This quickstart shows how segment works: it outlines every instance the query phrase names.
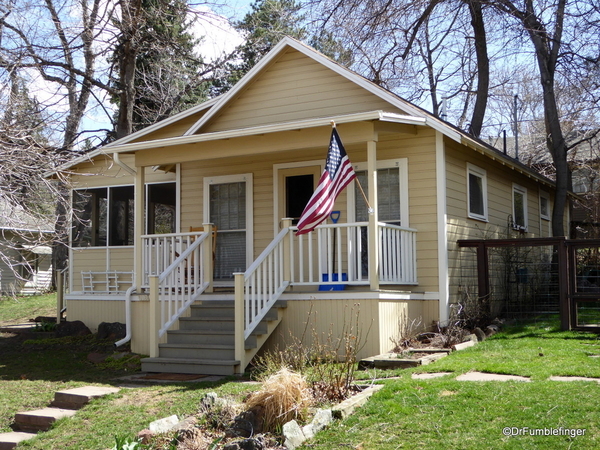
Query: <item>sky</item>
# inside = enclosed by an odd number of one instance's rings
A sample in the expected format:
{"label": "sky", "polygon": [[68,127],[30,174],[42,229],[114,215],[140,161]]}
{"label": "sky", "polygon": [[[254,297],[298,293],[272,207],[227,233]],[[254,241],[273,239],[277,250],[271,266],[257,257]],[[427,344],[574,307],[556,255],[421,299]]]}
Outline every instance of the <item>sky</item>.
{"label": "sky", "polygon": [[[230,25],[230,21],[242,20],[246,13],[250,11],[253,0],[232,0],[217,10],[212,10],[204,6],[197,7],[201,12],[200,19],[196,21],[192,31],[197,37],[202,39],[198,52],[206,62],[210,62],[222,55],[230,52],[243,42],[242,36]],[[96,105],[87,112],[82,124],[82,129],[108,129],[112,126],[102,106]],[[106,99],[102,101],[103,107],[114,108]]]}

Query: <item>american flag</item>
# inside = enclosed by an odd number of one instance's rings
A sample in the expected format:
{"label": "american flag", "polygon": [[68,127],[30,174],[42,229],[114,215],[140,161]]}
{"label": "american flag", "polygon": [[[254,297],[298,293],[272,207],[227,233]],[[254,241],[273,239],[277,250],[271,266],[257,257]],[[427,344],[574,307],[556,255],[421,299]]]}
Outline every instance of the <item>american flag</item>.
{"label": "american flag", "polygon": [[316,189],[305,208],[297,224],[298,228],[297,234],[304,234],[311,231],[329,216],[333,208],[335,200],[339,194],[356,176],[336,129],[333,127],[329,147],[325,169],[320,179]]}

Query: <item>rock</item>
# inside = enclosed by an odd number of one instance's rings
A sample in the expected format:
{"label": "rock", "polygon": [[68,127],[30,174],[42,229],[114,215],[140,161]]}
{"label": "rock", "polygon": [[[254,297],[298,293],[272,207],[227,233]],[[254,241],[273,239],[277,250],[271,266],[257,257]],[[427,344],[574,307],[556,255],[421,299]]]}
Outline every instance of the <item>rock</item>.
{"label": "rock", "polygon": [[310,439],[316,435],[320,431],[329,425],[333,422],[333,415],[331,409],[318,409],[311,423],[303,427],[302,431],[306,439]]}
{"label": "rock", "polygon": [[229,443],[223,447],[223,450],[264,450],[265,448],[264,444],[261,439],[253,438],[245,439]]}
{"label": "rock", "polygon": [[262,433],[263,429],[263,408],[257,407],[250,410],[244,411],[235,417],[233,425],[226,432],[227,437],[243,437],[248,438],[256,434]]}
{"label": "rock", "polygon": [[173,415],[168,417],[154,421],[149,426],[149,430],[154,433],[164,433],[173,430],[179,421],[176,415]]}
{"label": "rock", "polygon": [[284,446],[289,450],[294,450],[304,442],[306,438],[302,430],[296,421],[293,420],[283,425],[282,433],[285,439]]}
{"label": "rock", "polygon": [[499,331],[499,329],[498,325],[495,325],[493,324],[486,327],[485,333],[487,337],[491,336],[495,334]]}
{"label": "rock", "polygon": [[461,341],[462,343],[471,341],[475,343],[479,342],[478,341],[478,339],[476,335],[474,334],[468,334],[464,336]]}
{"label": "rock", "polygon": [[103,322],[98,325],[97,340],[107,340],[116,341],[122,339],[126,336],[126,325],[122,323],[116,322],[111,323]]}
{"label": "rock", "polygon": [[58,324],[55,331],[55,336],[58,338],[70,336],[84,336],[92,334],[90,330],[83,322],[79,321],[66,321]]}
{"label": "rock", "polygon": [[32,322],[40,323],[44,322],[49,323],[56,323],[56,317],[54,316],[38,316],[32,320],[34,321]]}
{"label": "rock", "polygon": [[478,341],[481,342],[485,340],[487,336],[486,335],[482,329],[478,327],[476,327],[473,331],[473,333],[477,338]]}
{"label": "rock", "polygon": [[139,439],[140,439],[142,444],[148,444],[150,440],[155,434],[151,431],[149,429],[145,429],[138,432],[137,437]]}

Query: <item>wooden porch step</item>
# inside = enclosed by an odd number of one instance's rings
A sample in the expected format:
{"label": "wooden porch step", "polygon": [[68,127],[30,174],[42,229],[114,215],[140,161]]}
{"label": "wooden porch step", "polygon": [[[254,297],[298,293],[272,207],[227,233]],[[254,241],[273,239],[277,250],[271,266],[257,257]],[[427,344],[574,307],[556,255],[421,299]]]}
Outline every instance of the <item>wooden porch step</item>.
{"label": "wooden porch step", "polygon": [[[220,330],[171,330],[167,332],[167,342],[174,344],[200,344],[233,345],[235,340],[233,332]],[[246,346],[252,348],[256,347],[257,339],[256,341],[257,334],[249,336],[246,340]]]}
{"label": "wooden porch step", "polygon": [[[229,359],[233,360],[235,357],[235,350],[234,345],[206,344],[181,344],[168,343],[164,344],[159,344],[159,353],[161,357],[195,359]],[[246,351],[256,347],[254,347],[246,342]]]}
{"label": "wooden porch step", "polygon": [[236,366],[240,364],[240,360],[188,359],[160,357],[154,358],[145,358],[141,360],[142,364],[142,370],[146,372],[153,372],[176,373],[214,375],[234,375]]}

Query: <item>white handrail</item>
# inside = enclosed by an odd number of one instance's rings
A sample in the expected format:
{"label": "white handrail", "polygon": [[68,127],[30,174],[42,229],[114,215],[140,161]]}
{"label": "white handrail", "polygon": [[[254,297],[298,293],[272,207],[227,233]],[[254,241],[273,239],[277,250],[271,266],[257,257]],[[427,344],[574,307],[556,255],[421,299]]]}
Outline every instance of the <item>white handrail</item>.
{"label": "white handrail", "polygon": [[[144,277],[146,281],[152,276],[158,276],[158,295],[149,294],[151,298],[155,298],[159,301],[158,322],[158,337],[162,336],[210,284],[206,275],[207,268],[203,265],[205,251],[212,251],[212,246],[205,245],[210,233],[185,233],[183,234],[157,235],[144,236]],[[180,255],[176,249],[182,250]]]}
{"label": "white handrail", "polygon": [[284,228],[246,271],[244,275],[244,294],[236,292],[236,296],[243,295],[244,301],[244,340],[248,337],[268,312],[273,305],[289,285],[289,280],[284,279],[284,265],[288,262],[283,259],[285,239],[290,233],[290,228]]}

